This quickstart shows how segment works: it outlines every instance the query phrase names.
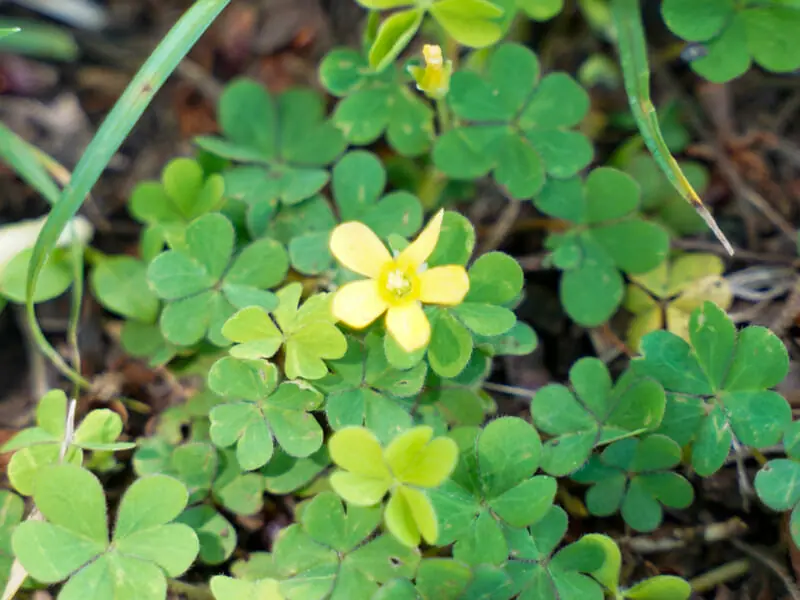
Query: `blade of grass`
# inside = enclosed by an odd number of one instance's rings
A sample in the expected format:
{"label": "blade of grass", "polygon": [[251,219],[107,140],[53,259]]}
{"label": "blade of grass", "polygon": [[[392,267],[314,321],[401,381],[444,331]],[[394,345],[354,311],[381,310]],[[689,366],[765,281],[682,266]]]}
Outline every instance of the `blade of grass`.
{"label": "blade of grass", "polygon": [[13,27],[11,28],[4,28],[0,29],[0,38],[3,38],[9,35],[19,32],[21,30],[17,27]]}
{"label": "blade of grass", "polygon": [[734,255],[734,249],[698,195],[684,175],[677,162],[672,156],[663,137],[655,109],[650,96],[650,72],[647,54],[647,49],[641,13],[640,0],[612,0],[612,17],[616,30],[618,47],[625,86],[632,112],[647,146],[656,161],[671,183],[678,191],[695,209],[730,255]]}
{"label": "blade of grass", "polygon": [[35,285],[47,256],[52,252],[59,236],[72,217],[76,215],[88,194],[125,138],[129,133],[162,85],[204,32],[231,0],[198,0],[170,30],[141,68],[104,121],[76,167],[70,181],[51,211],[33,249],[28,275],[26,293],[26,314],[37,344],[58,369],[77,385],[88,387],[88,382],[69,366],[47,340],[37,322],[33,302]]}
{"label": "blade of grass", "polygon": [[[43,160],[43,153],[35,147],[24,140],[0,122],[0,159],[7,163],[27,183],[36,190],[51,204],[55,204],[59,199],[61,191],[50,175],[47,168],[47,161]],[[55,161],[47,156],[50,161]]]}
{"label": "blade of grass", "polygon": [[70,62],[74,61],[78,56],[79,51],[78,46],[73,36],[68,29],[54,25],[31,21],[25,21],[18,19],[0,19],[0,29],[4,30],[17,28],[21,31],[16,35],[7,38],[0,41],[0,51],[5,53]]}

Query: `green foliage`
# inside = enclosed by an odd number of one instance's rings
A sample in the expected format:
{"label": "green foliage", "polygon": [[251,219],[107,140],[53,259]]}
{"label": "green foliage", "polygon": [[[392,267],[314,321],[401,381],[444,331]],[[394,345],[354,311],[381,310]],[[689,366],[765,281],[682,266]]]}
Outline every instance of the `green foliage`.
{"label": "green foliage", "polygon": [[333,123],[325,119],[322,98],[310,90],[295,89],[284,92],[275,98],[254,81],[240,79],[226,87],[219,101],[218,115],[223,137],[200,137],[196,141],[201,148],[218,156],[241,164],[228,169],[223,173],[226,195],[251,205],[273,204],[279,201],[286,204],[295,204],[316,194],[327,184],[330,174],[323,168],[338,157],[346,147],[343,136]]}
{"label": "green foliage", "polygon": [[209,374],[209,384],[212,390],[225,397],[244,401],[223,403],[213,408],[209,416],[211,422],[210,437],[214,444],[222,448],[236,446],[236,459],[244,470],[254,470],[266,464],[272,456],[275,440],[288,455],[298,457],[307,457],[319,449],[323,438],[321,426],[309,412],[319,407],[323,398],[316,390],[301,382],[282,382],[279,386],[277,369],[270,363],[226,357],[219,360],[213,365]]}
{"label": "green foliage", "polygon": [[566,232],[551,234],[546,243],[551,252],[550,262],[563,272],[560,287],[560,297],[567,314],[583,326],[595,326],[607,321],[619,307],[624,295],[623,273],[633,275],[647,272],[658,266],[666,258],[669,247],[669,236],[663,228],[642,218],[637,211],[640,204],[640,189],[634,180],[622,172],[603,166],[592,171],[583,184],[578,178],[549,181],[535,201],[536,206],[546,214],[570,222]]}
{"label": "green foliage", "polygon": [[384,20],[379,27],[369,52],[369,63],[377,71],[382,71],[396,59],[421,27],[425,15],[429,14],[433,19],[447,34],[460,44],[476,48],[486,47],[498,41],[503,33],[500,20],[504,15],[503,9],[487,0],[356,0],[367,8],[377,10],[400,7],[411,7],[394,13]]}
{"label": "green foliage", "polygon": [[224,323],[238,308],[254,305],[269,309],[276,308],[278,301],[274,294],[266,290],[279,284],[284,278],[288,269],[288,255],[281,244],[268,238],[254,241],[235,254],[235,232],[229,220],[221,214],[213,213],[196,218],[186,229],[185,242],[155,258],[147,267],[147,279],[154,292],[166,302],[159,323],[165,339],[177,345],[190,346],[205,338],[219,346],[230,345],[221,330]]}
{"label": "green foliage", "polygon": [[69,579],[58,596],[63,600],[92,597],[97,598],[120,598],[163,599],[166,595],[166,576],[177,577],[187,570],[198,553],[198,538],[189,526],[172,522],[186,505],[187,491],[176,479],[158,475],[140,478],[129,487],[119,506],[113,536],[109,539],[105,498],[101,482],[89,472],[75,465],[48,466],[37,479],[33,499],[47,522],[27,521],[18,526],[11,537],[14,554],[32,577],[44,583],[53,583]]}
{"label": "green foliage", "polygon": [[[365,151],[354,151],[345,155],[333,168],[331,185],[333,198],[339,218],[343,221],[360,221],[366,224],[382,239],[387,240],[392,236],[410,237],[421,228],[423,211],[418,199],[410,193],[398,190],[384,195],[387,177],[383,165],[376,156]],[[328,229],[299,235],[291,239],[289,250],[292,266],[299,272],[309,275],[318,274],[333,267],[333,258],[328,248],[328,240],[332,230]]]}
{"label": "green foliage", "polygon": [[664,0],[661,8],[664,21],[675,34],[690,42],[702,42],[706,54],[691,62],[692,68],[703,77],[713,82],[720,83],[728,81],[745,73],[754,62],[766,70],[781,73],[791,72],[800,67],[800,52],[795,41],[795,35],[800,26],[800,6],[789,2],[762,2],[755,0],[736,2],[732,0],[710,0],[700,3],[689,0]]}
{"label": "green foliage", "polygon": [[399,433],[384,449],[373,433],[362,427],[349,427],[336,432],[328,443],[332,461],[340,468],[331,475],[330,482],[335,492],[348,502],[357,506],[372,506],[378,504],[389,491],[391,495],[384,512],[384,523],[389,532],[404,545],[411,547],[419,545],[421,537],[431,544],[436,542],[439,532],[435,510],[425,490],[440,486],[455,468],[458,449],[452,439],[445,437],[433,438],[433,428],[426,426],[418,426]]}
{"label": "green foliage", "polygon": [[664,390],[654,379],[633,377],[631,373],[624,374],[614,385],[604,362],[594,358],[583,358],[575,363],[570,371],[571,389],[561,384],[548,384],[536,393],[531,404],[532,421],[543,432],[553,437],[544,444],[542,469],[551,475],[562,476],[572,473],[585,464],[596,446],[656,429],[664,416],[666,402]]}
{"label": "green foliage", "polygon": [[[44,264],[33,295],[33,301],[37,304],[60,296],[72,285],[74,278],[69,255],[69,250],[60,249],[55,251]],[[0,296],[17,303],[24,303],[26,294],[25,288],[32,254],[32,250],[23,250],[11,259],[0,272]]]}
{"label": "green foliage", "polygon": [[[470,288],[463,302],[451,308],[431,307],[428,312],[432,328],[431,338],[427,352],[427,359],[432,371],[444,378],[452,378],[464,371],[475,348],[484,345],[502,344],[501,340],[516,324],[516,316],[507,306],[512,305],[521,295],[524,277],[519,264],[509,256],[500,252],[492,252],[483,255],[473,262],[468,271]],[[434,254],[428,262],[433,265],[453,259],[457,260],[460,249],[457,245],[450,246],[450,241],[446,238],[441,243],[442,251]]]}
{"label": "green foliage", "polygon": [[[587,485],[585,506],[593,516],[620,515],[631,530],[653,532],[669,509],[686,509],[695,492],[682,473],[710,476],[723,465],[732,446],[760,448],[783,441],[787,457],[770,460],[754,479],[759,498],[773,510],[791,511],[790,532],[800,544],[800,429],[776,387],[788,372],[788,353],[778,338],[762,327],[735,328],[716,293],[699,293],[694,283],[723,274],[722,261],[681,257],[667,263],[670,237],[700,232],[705,225],[687,189],[706,187],[708,172],[696,162],[669,163],[692,139],[668,106],[657,119],[650,103],[647,57],[636,0],[578,4],[591,26],[615,24],[634,118],[610,124],[643,130],[617,150],[607,165],[592,165],[598,119],[583,88],[567,73],[545,73],[534,51],[502,38],[526,18],[544,22],[562,12],[564,0],[357,0],[370,11],[361,51],[335,47],[320,63],[319,80],[335,101],[309,88],[271,94],[255,81],[239,79],[224,87],[217,107],[221,135],[199,137],[197,157],[169,161],[158,180],[137,185],[128,209],[143,225],[136,256],[49,250],[106,163],[96,158],[114,150],[165,74],[149,63],[108,127],[104,126],[62,196],[50,176],[61,167],[0,129],[0,153],[55,206],[35,250],[20,253],[0,273],[0,296],[29,304],[36,342],[50,349],[33,318],[31,302],[48,301],[81,281],[71,258],[86,255],[94,299],[121,319],[123,349],[156,367],[169,392],[160,399],[150,381],[122,400],[136,444],[123,441],[123,418],[109,409],[93,410],[73,429],[64,392],[50,391],[37,405],[36,424],[7,442],[9,480],[44,516],[22,523],[22,498],[0,491],[0,580],[16,557],[37,585],[61,584],[59,599],[167,598],[167,583],[197,564],[186,581],[220,600],[512,600],[687,599],[691,586],[674,575],[630,582],[615,541],[599,532],[581,536],[595,519],[570,529],[557,479]],[[535,252],[542,236],[526,235],[532,223],[547,233],[548,263],[561,271],[560,303],[575,323],[587,328],[607,323],[622,302],[627,277],[636,331],[668,326],[644,337],[632,365],[586,356],[571,366],[568,383],[549,382],[530,394],[530,412],[491,396],[493,389],[525,393],[486,382],[515,368],[497,357],[531,354],[539,341],[524,316],[545,314],[518,261],[499,251],[495,233],[513,232],[515,249]],[[787,33],[800,11],[796,0],[778,2],[665,0],[661,7],[669,28],[686,38],[707,43],[708,55],[692,65],[713,80],[728,79],[754,62],[781,73],[800,65]],[[377,235],[363,269],[337,265],[329,246],[338,225],[360,222]],[[424,306],[424,312],[396,311],[398,321],[346,319],[342,298],[358,309]],[[514,202],[531,200],[515,223],[491,222],[497,190]],[[421,229],[427,212],[442,219],[439,236],[418,236],[410,270],[400,257]],[[415,352],[405,352],[393,334],[403,328],[425,332]],[[225,2],[202,0],[189,16],[204,22]],[[396,59],[424,41],[426,65]],[[451,81],[437,88],[420,81],[437,69]],[[359,274],[364,298],[339,294]],[[117,451],[134,449],[129,470],[116,463]],[[454,208],[480,197],[468,210],[476,226]],[[62,371],[89,388],[53,350]],[[438,279],[423,275],[441,266],[453,267]],[[180,53],[174,49],[158,58],[169,66]],[[92,398],[103,397],[102,381],[92,381]],[[412,297],[389,278],[406,277]],[[86,468],[104,473],[103,484]]]}
{"label": "green foliage", "polygon": [[4,587],[7,583],[14,559],[11,543],[13,533],[22,519],[24,508],[24,503],[20,497],[11,492],[3,489],[0,493],[0,586]]}
{"label": "green foliage", "polygon": [[149,181],[138,184],[132,193],[129,202],[129,209],[132,216],[154,231],[150,234],[177,244],[183,238],[186,226],[195,219],[217,208],[223,203],[224,183],[222,177],[216,173],[206,176],[201,165],[193,159],[179,158],[171,161],[163,170],[161,181]]}
{"label": "green foliage", "polygon": [[[642,193],[641,207],[643,211],[676,235],[690,235],[705,232],[706,225],[695,209],[680,196],[649,154],[643,152],[633,156],[624,169],[640,185]],[[692,161],[679,161],[680,168],[693,188],[703,195],[709,183],[709,172],[701,163]]]}
{"label": "green foliage", "polygon": [[602,551],[594,545],[581,545],[580,541],[557,550],[559,543],[567,531],[568,521],[566,513],[559,507],[553,506],[543,518],[528,529],[519,529],[509,532],[508,541],[511,552],[506,568],[513,596],[522,600],[558,600],[562,598],[601,600],[604,596],[602,588],[589,574],[599,569],[603,564],[604,557]]}
{"label": "green foliage", "polygon": [[556,491],[556,481],[551,477],[535,474],[539,466],[542,446],[536,430],[523,420],[515,417],[504,417],[491,422],[481,430],[477,428],[456,429],[451,433],[458,444],[460,453],[458,465],[450,481],[431,493],[440,523],[441,534],[437,544],[455,543],[452,555],[458,560],[475,565],[484,563],[501,565],[509,555],[505,530],[530,526],[544,517],[552,506]]}
{"label": "green foliage", "polygon": [[593,484],[586,496],[586,506],[593,515],[608,516],[620,510],[625,522],[637,531],[652,531],[662,522],[662,505],[677,509],[689,507],[693,499],[693,489],[686,479],[671,470],[681,462],[681,447],[667,436],[654,435],[639,439],[625,439],[612,443],[599,455],[594,456],[582,469],[572,476],[577,482]]}
{"label": "green foliage", "polygon": [[339,359],[330,363],[332,373],[316,384],[326,394],[325,413],[328,422],[335,431],[350,426],[364,425],[377,436],[382,443],[387,443],[403,430],[411,426],[412,420],[408,412],[408,402],[420,393],[424,385],[428,368],[423,361],[407,370],[400,370],[390,365],[385,356],[383,339],[376,333],[371,333],[363,341],[353,337],[348,338],[347,352]]}
{"label": "green foliage", "polygon": [[407,87],[409,79],[401,69],[391,67],[378,74],[369,68],[366,58],[354,50],[338,48],[331,51],[320,64],[319,73],[321,82],[328,92],[341,98],[330,118],[348,142],[354,145],[365,145],[375,142],[381,135],[385,135],[387,141],[401,156],[416,156],[428,151],[434,137],[433,110]]}
{"label": "green foliage", "polygon": [[347,347],[346,337],[335,325],[336,320],[330,311],[330,298],[328,294],[316,294],[299,306],[303,286],[292,282],[277,293],[277,307],[272,310],[273,321],[264,306],[247,306],[231,316],[223,326],[222,333],[226,338],[236,343],[229,351],[233,357],[247,359],[265,359],[273,357],[280,348],[284,349],[284,370],[289,378],[319,379],[327,374],[328,370],[324,360],[337,359],[345,354]]}
{"label": "green foliage", "polygon": [[612,597],[620,600],[624,598],[644,600],[688,600],[692,591],[690,584],[679,577],[665,575],[657,576],[641,581],[627,589],[621,588],[619,582],[621,562],[621,553],[616,544],[607,536],[596,534],[588,534],[577,543],[582,546],[592,546],[600,550],[605,556],[601,567],[591,573],[592,577],[602,584]]}
{"label": "green foliage", "polygon": [[666,412],[657,432],[668,436],[681,445],[692,444],[691,465],[701,477],[711,475],[723,465],[734,439],[744,445],[760,448],[778,443],[791,421],[791,409],[783,397],[770,389],[784,378],[788,369],[788,355],[782,341],[766,328],[751,326],[738,332],[730,318],[713,303],[707,302],[692,314],[689,325],[689,343],[669,332],[659,331],[644,336],[641,347],[643,357],[634,360],[634,371],[658,380],[668,393]]}
{"label": "green foliage", "polygon": [[[379,508],[345,505],[331,492],[322,492],[300,508],[299,522],[283,530],[275,543],[272,553],[251,555],[249,564],[234,565],[233,571],[240,573],[244,580],[269,589],[277,589],[284,597],[300,600],[312,600],[356,598],[368,598],[384,583],[396,578],[410,579],[414,574],[421,558],[418,550],[406,547],[390,535],[371,536],[380,522],[381,514]],[[211,580],[218,600],[233,600],[234,596],[221,595],[218,590],[224,593],[248,589],[228,578],[217,577]]]}
{"label": "green foliage", "polygon": [[487,63],[484,72],[458,71],[453,76],[447,101],[459,124],[438,138],[432,154],[435,165],[448,176],[457,179],[476,179],[492,173],[495,181],[513,198],[531,198],[541,191],[546,181],[570,178],[589,164],[594,154],[589,140],[573,128],[582,121],[589,108],[588,94],[571,77],[563,73],[554,73],[541,77],[539,61],[535,54],[521,45],[507,43],[496,47]]}
{"label": "green foliage", "polygon": [[101,261],[93,270],[91,274],[92,292],[105,308],[121,316],[143,324],[153,324],[157,321],[161,308],[158,296],[148,287],[147,276],[147,266],[142,260],[127,256],[116,256]]}
{"label": "green foliage", "polygon": [[[62,390],[51,390],[40,399],[36,411],[36,426],[23,430],[1,447],[2,452],[15,452],[8,464],[7,471],[10,482],[18,492],[27,496],[33,495],[41,469],[60,461],[61,451],[66,432],[68,400]],[[108,409],[97,409],[88,413],[72,434],[66,445],[62,460],[81,466],[85,451],[98,452],[107,452],[131,449],[135,444],[117,441],[124,427],[120,415]]]}

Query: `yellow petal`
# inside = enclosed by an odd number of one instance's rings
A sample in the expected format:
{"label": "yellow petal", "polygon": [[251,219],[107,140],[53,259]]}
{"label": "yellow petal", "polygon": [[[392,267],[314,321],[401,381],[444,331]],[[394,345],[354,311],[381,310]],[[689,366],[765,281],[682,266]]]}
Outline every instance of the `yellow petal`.
{"label": "yellow petal", "polygon": [[385,508],[384,517],[386,527],[393,536],[404,545],[410,547],[415,547],[419,545],[420,541],[420,532],[414,518],[405,496],[401,493],[402,487],[393,493]]}
{"label": "yellow petal", "polygon": [[384,244],[369,227],[359,222],[347,222],[338,226],[333,230],[329,242],[329,247],[332,254],[344,267],[367,277],[376,278],[380,275],[382,269],[392,258]]}
{"label": "yellow petal", "polygon": [[338,466],[353,473],[378,479],[390,479],[391,475],[383,460],[383,449],[377,437],[368,429],[361,427],[346,427],[333,434],[328,443],[328,448],[332,461]]}
{"label": "yellow petal", "polygon": [[399,491],[404,497],[413,519],[424,540],[429,544],[434,544],[438,537],[438,526],[436,514],[433,506],[427,495],[422,491],[408,487],[402,486]]}
{"label": "yellow petal", "polygon": [[430,268],[419,276],[420,286],[420,301],[424,303],[451,305],[456,305],[462,302],[469,289],[469,277],[463,266],[453,265]]}
{"label": "yellow petal", "polygon": [[402,251],[398,258],[398,262],[404,263],[408,262],[416,266],[423,264],[432,253],[435,248],[439,238],[443,218],[444,210],[442,209],[432,218],[428,224],[419,235],[406,249]]}
{"label": "yellow petal", "polygon": [[417,301],[405,305],[389,307],[386,319],[386,328],[390,334],[405,352],[413,352],[426,346],[429,342],[431,330],[430,324],[421,306]]}
{"label": "yellow petal", "polygon": [[362,329],[374,321],[387,310],[388,305],[379,292],[377,281],[371,279],[352,282],[345,285],[335,292],[331,307],[333,315],[339,320],[353,328]]}

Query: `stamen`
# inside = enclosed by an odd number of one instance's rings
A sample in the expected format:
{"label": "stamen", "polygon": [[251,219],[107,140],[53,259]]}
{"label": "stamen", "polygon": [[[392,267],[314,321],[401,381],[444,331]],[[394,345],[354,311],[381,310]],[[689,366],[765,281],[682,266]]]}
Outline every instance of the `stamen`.
{"label": "stamen", "polygon": [[387,277],[386,284],[387,289],[393,294],[398,297],[401,297],[408,293],[411,289],[411,283],[406,276],[401,270],[397,269],[390,272]]}

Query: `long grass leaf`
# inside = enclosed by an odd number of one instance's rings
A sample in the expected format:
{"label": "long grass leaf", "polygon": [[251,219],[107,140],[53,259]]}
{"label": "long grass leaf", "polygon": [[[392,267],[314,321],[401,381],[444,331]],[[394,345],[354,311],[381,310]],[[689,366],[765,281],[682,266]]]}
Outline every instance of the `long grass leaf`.
{"label": "long grass leaf", "polygon": [[616,30],[618,47],[625,86],[632,112],[647,146],[656,161],[674,187],[695,209],[725,248],[730,255],[734,254],[733,248],[700,198],[684,175],[677,162],[672,156],[663,137],[655,109],[650,96],[650,73],[645,35],[641,15],[640,0],[612,0],[612,16]]}
{"label": "long grass leaf", "polygon": [[61,372],[78,385],[86,386],[87,382],[69,366],[47,340],[40,328],[36,319],[33,301],[35,285],[47,256],[52,252],[61,233],[78,211],[87,196],[120,146],[160,88],[203,33],[231,0],[197,0],[167,34],[141,68],[104,121],[77,165],[70,181],[51,211],[33,249],[26,287],[26,312],[36,343]]}
{"label": "long grass leaf", "polygon": [[0,160],[5,162],[16,171],[20,178],[36,190],[51,204],[55,204],[59,199],[61,191],[49,173],[42,152],[24,140],[0,122]]}

